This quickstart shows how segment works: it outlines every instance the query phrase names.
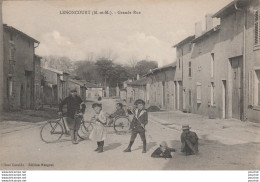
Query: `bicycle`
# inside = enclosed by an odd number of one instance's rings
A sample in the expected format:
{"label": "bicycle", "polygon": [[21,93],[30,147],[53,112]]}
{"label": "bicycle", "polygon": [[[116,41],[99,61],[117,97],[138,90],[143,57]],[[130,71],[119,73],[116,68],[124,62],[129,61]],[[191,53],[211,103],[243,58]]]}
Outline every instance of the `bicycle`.
{"label": "bicycle", "polygon": [[[69,131],[66,126],[63,115],[61,115],[58,119],[52,120],[47,121],[47,123],[43,125],[40,132],[40,136],[43,142],[44,141],[46,143],[53,143],[59,141],[64,134],[69,135]],[[79,115],[76,114],[75,117],[82,117],[79,130],[78,129],[78,134],[79,138],[83,140],[88,139],[90,133],[93,128],[93,127],[88,121],[84,121],[84,120],[83,116]]]}
{"label": "bicycle", "polygon": [[130,130],[130,124],[131,124],[129,116],[116,116],[114,121],[113,124],[114,131],[118,134],[125,134],[129,132]]}

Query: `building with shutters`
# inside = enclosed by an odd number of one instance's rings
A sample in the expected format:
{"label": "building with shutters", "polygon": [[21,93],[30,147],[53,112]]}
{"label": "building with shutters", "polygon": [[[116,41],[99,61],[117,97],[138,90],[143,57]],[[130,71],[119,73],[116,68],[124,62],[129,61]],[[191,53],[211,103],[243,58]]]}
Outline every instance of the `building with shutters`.
{"label": "building with shutters", "polygon": [[[195,23],[195,36],[191,36],[175,45],[177,52],[176,80],[175,83],[177,89],[176,95],[177,109],[194,113],[220,118],[232,118],[260,122],[259,95],[260,48],[259,13],[259,1],[255,0],[239,0],[231,2],[213,15],[206,15],[206,26],[205,31],[202,31],[201,23]],[[220,24],[213,27],[213,18],[220,19]]]}

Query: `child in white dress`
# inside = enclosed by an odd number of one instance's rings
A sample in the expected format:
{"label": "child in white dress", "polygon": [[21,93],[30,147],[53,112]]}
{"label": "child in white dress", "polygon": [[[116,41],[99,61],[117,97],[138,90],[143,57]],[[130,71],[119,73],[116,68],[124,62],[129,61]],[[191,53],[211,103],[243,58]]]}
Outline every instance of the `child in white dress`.
{"label": "child in white dress", "polygon": [[105,127],[106,123],[106,116],[104,112],[102,110],[102,104],[96,103],[95,102],[92,106],[96,114],[92,118],[91,122],[93,123],[93,129],[90,135],[90,139],[97,142],[97,146],[98,146],[96,150],[94,151],[97,151],[99,153],[103,152],[104,142],[104,141],[106,138],[106,136],[107,132]]}

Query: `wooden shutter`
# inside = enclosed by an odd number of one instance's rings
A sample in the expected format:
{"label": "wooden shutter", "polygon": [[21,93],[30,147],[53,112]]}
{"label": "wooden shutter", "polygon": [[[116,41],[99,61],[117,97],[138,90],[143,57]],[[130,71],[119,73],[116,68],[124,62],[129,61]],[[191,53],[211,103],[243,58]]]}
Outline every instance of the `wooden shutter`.
{"label": "wooden shutter", "polygon": [[254,28],[255,32],[254,33],[255,37],[254,35],[255,41],[255,45],[259,45],[260,43],[260,31],[259,16],[259,10],[257,10],[256,12],[255,10],[254,17],[254,24],[255,22]]}

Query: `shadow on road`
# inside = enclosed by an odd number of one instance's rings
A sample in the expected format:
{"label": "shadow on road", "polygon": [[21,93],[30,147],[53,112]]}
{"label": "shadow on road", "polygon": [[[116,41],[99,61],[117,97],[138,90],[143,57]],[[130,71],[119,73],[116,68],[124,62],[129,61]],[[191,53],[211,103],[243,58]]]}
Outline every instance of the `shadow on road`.
{"label": "shadow on road", "polygon": [[109,145],[104,147],[105,152],[106,151],[113,150],[119,147],[120,146],[122,145],[119,143],[113,143],[109,144]]}

